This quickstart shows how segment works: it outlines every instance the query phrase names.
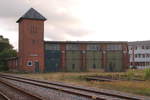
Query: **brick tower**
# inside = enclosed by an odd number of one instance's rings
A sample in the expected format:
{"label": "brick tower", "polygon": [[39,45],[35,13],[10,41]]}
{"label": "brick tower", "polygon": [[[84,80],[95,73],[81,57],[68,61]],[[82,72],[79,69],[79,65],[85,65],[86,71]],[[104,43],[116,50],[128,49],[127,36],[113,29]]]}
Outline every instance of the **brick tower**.
{"label": "brick tower", "polygon": [[18,54],[19,58],[18,60],[19,62],[19,68],[21,71],[34,72],[43,72],[44,70],[44,21],[47,19],[44,17],[34,9],[32,8],[28,10],[22,17],[17,20],[17,23],[19,23],[19,56]]}

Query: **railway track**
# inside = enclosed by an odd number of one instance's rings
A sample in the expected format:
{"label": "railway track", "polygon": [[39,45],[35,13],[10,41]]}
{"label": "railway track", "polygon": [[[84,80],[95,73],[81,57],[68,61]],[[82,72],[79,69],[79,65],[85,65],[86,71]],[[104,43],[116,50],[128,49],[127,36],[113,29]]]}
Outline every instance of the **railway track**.
{"label": "railway track", "polygon": [[34,95],[33,93],[29,93],[31,92],[25,90],[20,87],[15,86],[12,84],[8,82],[3,80],[4,79],[0,79],[0,92],[1,90],[0,95],[0,100],[44,100],[42,98],[37,96],[38,95]]}
{"label": "railway track", "polygon": [[4,74],[0,74],[1,78],[5,78],[5,79],[17,81],[22,82],[28,84],[36,85],[37,86],[46,88],[51,89],[57,90],[63,92],[70,94],[81,96],[89,98],[91,98],[91,100],[150,100],[149,98],[141,96],[127,94],[118,92],[114,93],[112,92],[114,91],[103,91],[91,89],[90,88],[80,87],[64,84],[63,83],[53,82],[44,81],[32,79],[21,77],[9,75]]}
{"label": "railway track", "polygon": [[87,77],[86,80],[89,81],[102,81],[111,82],[115,80],[111,79],[103,78],[95,77]]}
{"label": "railway track", "polygon": [[0,100],[12,100],[4,94],[5,93],[0,92]]}

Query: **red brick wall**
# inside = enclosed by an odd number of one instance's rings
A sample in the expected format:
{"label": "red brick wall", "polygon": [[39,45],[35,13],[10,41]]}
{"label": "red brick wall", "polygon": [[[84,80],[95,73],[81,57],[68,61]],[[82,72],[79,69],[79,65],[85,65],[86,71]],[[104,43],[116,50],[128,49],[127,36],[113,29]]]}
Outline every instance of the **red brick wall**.
{"label": "red brick wall", "polygon": [[[107,70],[106,69],[108,66],[108,60],[107,53],[110,52],[117,52],[115,51],[107,51],[107,45],[110,44],[115,44],[122,45],[123,49],[121,52],[122,54],[123,55],[121,60],[122,60],[121,62],[123,66],[119,66],[122,67],[124,71],[128,68],[129,60],[128,51],[128,47],[127,43],[99,43],[100,47],[101,45],[102,51],[102,57],[103,58],[99,59],[102,63],[103,70]],[[80,63],[81,61],[80,66],[80,71],[86,71],[87,68],[86,67],[87,64],[86,59],[86,48],[88,43],[78,43],[80,46],[81,55],[80,56]],[[61,63],[59,67],[60,71],[66,71],[67,67],[66,69],[66,52],[65,47],[66,49],[66,44],[69,44],[67,43],[60,43],[62,42],[58,43],[60,45],[61,53]],[[85,51],[85,53],[82,52]],[[98,50],[97,52],[99,52]]]}
{"label": "red brick wall", "polygon": [[60,44],[61,54],[61,62],[60,69],[61,71],[65,71],[66,69],[65,70],[66,60],[66,53],[65,48],[66,50],[65,46],[66,48],[66,44]]}
{"label": "red brick wall", "polygon": [[80,60],[81,60],[80,70],[82,71],[86,71],[87,67],[86,69],[86,46],[88,45],[84,44],[80,44],[80,50],[82,51],[81,54]]}
{"label": "red brick wall", "polygon": [[123,47],[123,68],[124,70],[128,69],[129,63],[129,57],[128,48],[128,44],[124,44],[122,45]]}
{"label": "red brick wall", "polygon": [[[39,20],[35,20],[23,19],[19,24],[19,64],[20,70],[33,72],[35,71],[35,67],[34,62],[37,61],[39,62],[40,71],[43,72],[44,70],[44,21]],[[27,61],[31,61],[33,62],[33,66],[27,66]]]}
{"label": "red brick wall", "polygon": [[[122,59],[123,66],[122,67],[124,68],[122,68],[124,72],[127,68],[128,70],[129,63],[129,59],[128,48],[128,44],[126,43],[120,43],[122,46],[123,50],[122,51],[122,56],[123,54]],[[103,66],[106,67],[107,65],[107,53],[106,49],[107,45],[103,45],[103,50],[104,48],[106,52],[103,54]],[[109,51],[108,50],[108,52],[109,52]],[[113,52],[114,52],[114,51],[113,50]]]}
{"label": "red brick wall", "polygon": [[102,46],[103,51],[102,52],[102,68],[103,66],[104,70],[107,65],[107,56],[106,45],[104,43]]}

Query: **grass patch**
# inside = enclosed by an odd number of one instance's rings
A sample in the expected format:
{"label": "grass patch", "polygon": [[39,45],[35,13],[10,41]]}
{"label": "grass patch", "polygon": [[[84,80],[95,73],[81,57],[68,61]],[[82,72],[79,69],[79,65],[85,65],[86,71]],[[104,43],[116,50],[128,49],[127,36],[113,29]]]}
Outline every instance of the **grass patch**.
{"label": "grass patch", "polygon": [[150,80],[150,68],[146,69],[144,71],[144,77],[146,80]]}
{"label": "grass patch", "polygon": [[[111,73],[99,72],[81,72],[77,73],[63,72],[49,73],[31,74],[20,74],[27,77],[38,79],[41,79],[53,81],[59,81],[68,83],[78,85],[94,87],[98,88],[109,89],[121,91],[130,93],[137,94],[141,95],[150,96],[150,90],[149,83],[150,85],[150,80],[142,81],[141,82],[133,81],[131,80],[135,78],[142,79],[144,79],[145,71],[145,70],[130,70],[126,72]],[[130,79],[126,81],[106,82],[88,81],[87,81],[84,79],[88,76],[101,76],[99,75],[103,76],[120,77],[120,78],[124,77]]]}

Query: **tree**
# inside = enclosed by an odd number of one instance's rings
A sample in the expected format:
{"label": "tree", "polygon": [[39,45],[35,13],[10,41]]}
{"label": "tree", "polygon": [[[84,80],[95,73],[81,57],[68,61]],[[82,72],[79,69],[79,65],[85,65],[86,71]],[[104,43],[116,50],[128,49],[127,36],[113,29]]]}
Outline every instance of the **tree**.
{"label": "tree", "polygon": [[7,59],[12,57],[16,57],[17,55],[17,54],[16,50],[13,50],[13,47],[10,43],[9,45],[9,40],[7,38],[3,38],[3,36],[0,36],[0,71],[4,70],[8,70],[7,65]]}

